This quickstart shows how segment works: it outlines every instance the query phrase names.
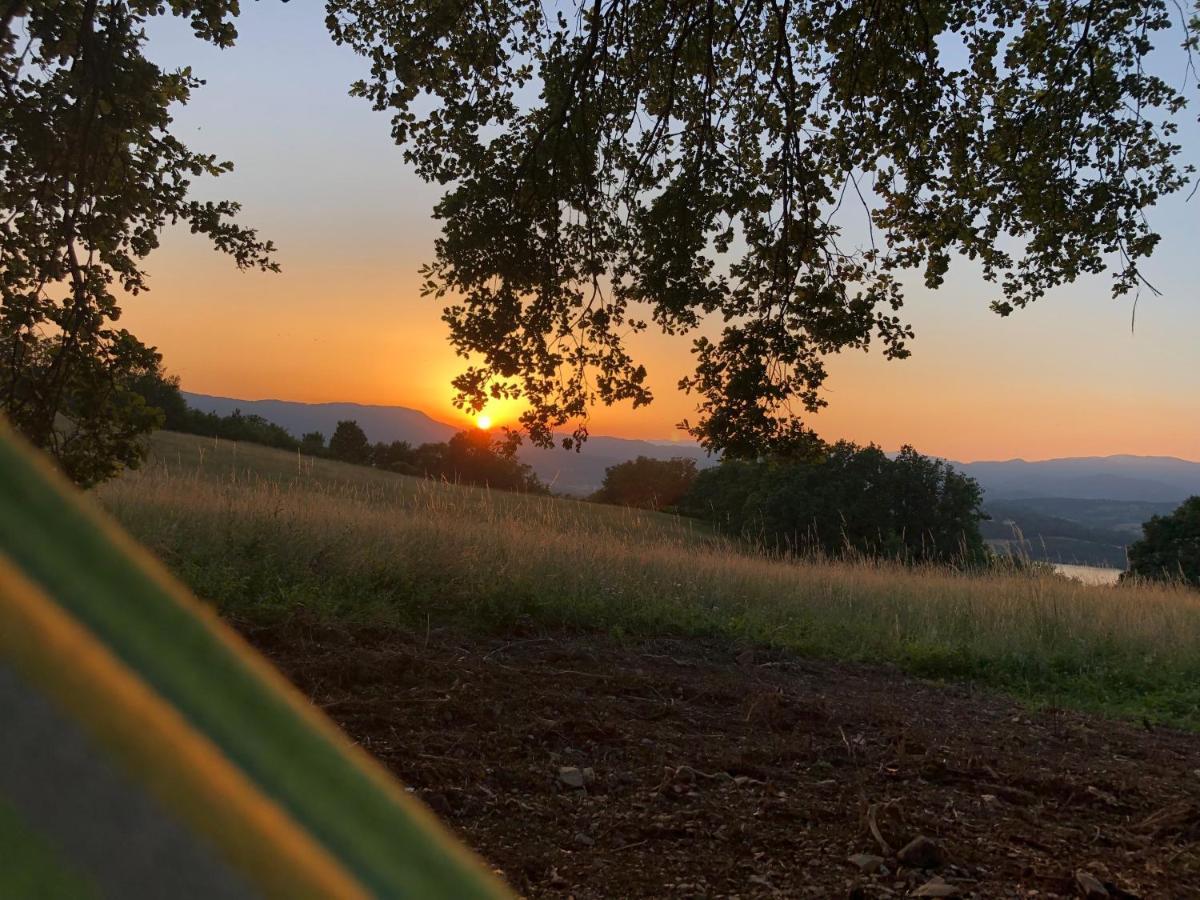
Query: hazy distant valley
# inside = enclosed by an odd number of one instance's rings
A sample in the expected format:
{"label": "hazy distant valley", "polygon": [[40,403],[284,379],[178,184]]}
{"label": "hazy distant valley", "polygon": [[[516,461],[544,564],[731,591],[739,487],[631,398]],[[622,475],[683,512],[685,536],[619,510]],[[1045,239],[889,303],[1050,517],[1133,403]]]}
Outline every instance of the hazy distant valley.
{"label": "hazy distant valley", "polygon": [[[1200,463],[1172,458],[1122,455],[1033,461],[1018,460],[953,463],[963,472],[977,479],[985,491],[985,507],[991,518],[980,527],[990,545],[1039,560],[1097,566],[1125,567],[1125,546],[1140,536],[1142,523],[1153,515],[1168,513],[1189,496],[1200,493]],[[334,403],[311,404],[276,400],[244,400],[184,392],[187,403],[197,409],[227,415],[236,409],[261,416],[298,436],[311,430],[330,435],[340,419],[356,420],[371,441],[406,441],[414,445],[447,440],[457,428],[405,407]],[[680,456],[695,458],[702,468],[717,461],[694,444],[645,441],[593,435],[581,452],[524,447],[520,456],[560,494],[587,495],[599,487],[607,467],[640,456],[662,459]]]}
{"label": "hazy distant valley", "polygon": [[[333,403],[309,404],[291,401],[269,400],[250,401],[182,392],[187,403],[198,410],[226,415],[239,408],[243,413],[259,415],[298,436],[311,431],[319,431],[329,437],[340,420],[354,419],[372,442],[405,441],[414,445],[448,440],[459,428],[433,419],[422,412],[404,407]],[[644,441],[603,436],[591,436],[582,452],[524,446],[520,455],[555,492],[582,496],[594,492],[602,482],[606,468],[640,455],[660,459],[684,456],[696,459],[700,466],[715,464],[716,460],[695,444]]]}

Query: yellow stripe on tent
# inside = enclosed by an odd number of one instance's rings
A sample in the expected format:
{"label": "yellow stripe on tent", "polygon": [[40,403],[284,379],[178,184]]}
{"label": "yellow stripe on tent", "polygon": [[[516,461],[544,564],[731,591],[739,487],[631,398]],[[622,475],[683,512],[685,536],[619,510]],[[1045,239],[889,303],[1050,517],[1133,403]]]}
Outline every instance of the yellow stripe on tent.
{"label": "yellow stripe on tent", "polygon": [[272,896],[357,898],[369,895],[335,858],[265,795],[209,741],[41,590],[0,553],[0,652],[19,672],[67,710],[139,780],[183,820],[214,843],[236,868]]}

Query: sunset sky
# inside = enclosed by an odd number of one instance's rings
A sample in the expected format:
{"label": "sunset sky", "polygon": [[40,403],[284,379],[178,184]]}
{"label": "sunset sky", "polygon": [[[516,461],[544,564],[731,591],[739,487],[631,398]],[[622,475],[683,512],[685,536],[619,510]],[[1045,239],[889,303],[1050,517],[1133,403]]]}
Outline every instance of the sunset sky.
{"label": "sunset sky", "polygon": [[[241,200],[243,220],[277,243],[283,274],[240,273],[202,240],[176,229],[148,262],[152,291],[126,302],[123,324],[163,352],[167,369],[181,376],[185,390],[250,399],[341,401],[412,406],[451,423],[466,421],[451,405],[450,378],[459,370],[435,301],[420,299],[418,267],[430,259],[438,225],[429,216],[439,191],[415,178],[390,140],[388,116],[347,95],[348,84],[363,73],[362,61],[327,38],[319,3],[245,3],[237,46],[222,52],[201,44],[178,22],[155,23],[149,53],[165,66],[191,65],[208,83],[177,117],[177,133],[193,147],[234,161],[235,173],[198,186],[200,195]],[[1196,260],[1200,247],[1200,194],[1188,204],[1185,190],[1151,211],[1151,222],[1164,238],[1146,272],[1164,296],[1142,295],[1131,335],[1132,299],[1112,300],[1107,275],[1062,288],[1035,306],[1002,320],[986,308],[993,291],[965,261],[956,261],[943,289],[932,293],[912,284],[906,315],[917,331],[912,359],[889,363],[876,354],[848,354],[832,361],[826,409],[811,422],[823,437],[875,442],[890,450],[909,442],[923,452],[965,460],[1135,453],[1200,458],[1200,304]],[[688,439],[673,426],[692,412],[694,400],[675,391],[675,381],[691,367],[688,340],[645,335],[634,345],[649,368],[658,399],[649,409],[599,409],[590,423],[593,433],[656,439]],[[1200,161],[1200,131],[1194,118],[1200,97],[1191,86],[1193,106],[1180,138],[1191,161]],[[488,409],[500,425],[512,410]]]}

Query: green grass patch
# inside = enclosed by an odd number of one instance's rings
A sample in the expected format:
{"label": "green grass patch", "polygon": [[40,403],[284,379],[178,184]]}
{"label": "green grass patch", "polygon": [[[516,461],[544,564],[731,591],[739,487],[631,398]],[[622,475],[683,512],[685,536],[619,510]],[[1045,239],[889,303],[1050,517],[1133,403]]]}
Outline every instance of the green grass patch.
{"label": "green grass patch", "polygon": [[891,663],[920,676],[988,684],[1036,703],[1083,708],[1200,728],[1200,592],[1150,585],[1095,587],[1042,573],[963,574],[939,569],[907,569],[886,563],[778,560],[755,555],[688,520],[571,500],[521,496],[416,479],[245,445],[161,433],[147,466],[99,489],[100,500],[199,594],[227,613],[260,621],[303,611],[328,620],[424,627],[429,623],[491,633],[523,628],[598,630],[630,637],[667,634],[716,637],[829,658]]}

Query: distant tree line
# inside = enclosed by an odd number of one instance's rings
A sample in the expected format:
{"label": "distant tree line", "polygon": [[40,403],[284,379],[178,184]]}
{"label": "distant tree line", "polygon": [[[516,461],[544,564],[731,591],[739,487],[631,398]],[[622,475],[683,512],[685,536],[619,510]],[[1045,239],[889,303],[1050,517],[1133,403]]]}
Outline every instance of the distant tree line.
{"label": "distant tree line", "polygon": [[315,432],[303,435],[300,447],[302,452],[407,475],[427,477],[458,483],[481,485],[503,490],[546,494],[550,491],[538,478],[531,468],[516,456],[521,442],[519,435],[506,431],[497,433],[481,429],[470,429],[459,432],[445,442],[432,442],[414,446],[406,441],[378,442],[372,444],[355,420],[343,420],[338,423],[326,447],[322,434]]}
{"label": "distant tree line", "polygon": [[144,399],[147,408],[161,410],[161,427],[180,432],[254,443],[359,465],[369,466],[397,473],[522,492],[548,493],[548,489],[529,468],[516,457],[521,438],[510,431],[497,434],[477,429],[460,432],[445,442],[415,446],[403,441],[371,443],[359,425],[353,420],[340,421],[328,441],[321,432],[309,432],[298,439],[285,429],[257,415],[247,415],[238,410],[224,416],[191,408],[181,394],[179,379],[154,370],[136,380],[132,389]]}
{"label": "distant tree line", "polygon": [[983,518],[981,489],[975,480],[961,474],[947,463],[922,455],[907,445],[893,457],[873,445],[864,447],[845,441],[829,445],[813,438],[802,453],[749,460],[729,460],[697,473],[694,460],[651,460],[644,457],[609,468],[595,500],[656,509],[668,508],[709,522],[722,530],[780,552],[817,553],[832,557],[859,556],[896,559],[911,563],[930,562],[974,565],[989,558],[978,524]]}
{"label": "distant tree line", "polygon": [[160,370],[150,370],[132,382],[132,390],[143,397],[147,406],[161,410],[161,427],[168,430],[236,441],[244,441],[292,451],[300,449],[301,443],[285,429],[257,415],[247,415],[238,410],[224,417],[212,412],[203,412],[188,406],[181,393],[179,377],[167,375]]}

